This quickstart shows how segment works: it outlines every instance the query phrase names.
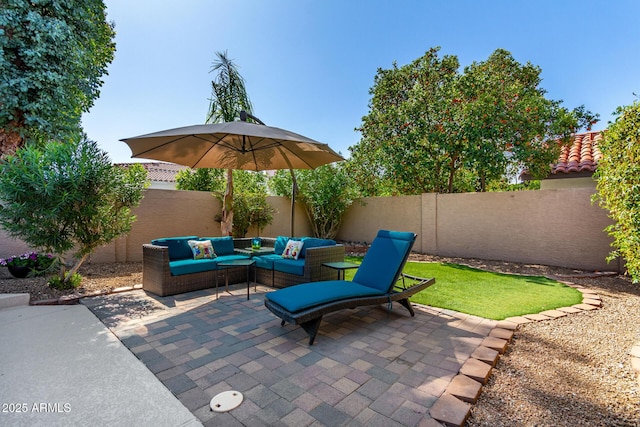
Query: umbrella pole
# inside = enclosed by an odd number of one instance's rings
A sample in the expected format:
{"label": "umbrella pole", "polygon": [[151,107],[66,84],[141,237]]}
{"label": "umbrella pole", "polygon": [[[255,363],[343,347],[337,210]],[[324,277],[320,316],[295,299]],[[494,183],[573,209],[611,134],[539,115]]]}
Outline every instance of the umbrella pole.
{"label": "umbrella pole", "polygon": [[290,232],[290,236],[294,238],[294,229],[295,207],[295,200],[297,192],[297,183],[294,171],[293,169],[290,169],[290,171],[292,179],[292,186],[291,209],[291,215]]}
{"label": "umbrella pole", "polygon": [[291,214],[290,233],[290,237],[294,237],[294,228],[295,206],[295,199],[297,192],[297,183],[293,167],[290,161],[287,156],[284,152],[281,147],[277,147],[289,167],[290,172],[292,179],[292,186],[291,209]]}

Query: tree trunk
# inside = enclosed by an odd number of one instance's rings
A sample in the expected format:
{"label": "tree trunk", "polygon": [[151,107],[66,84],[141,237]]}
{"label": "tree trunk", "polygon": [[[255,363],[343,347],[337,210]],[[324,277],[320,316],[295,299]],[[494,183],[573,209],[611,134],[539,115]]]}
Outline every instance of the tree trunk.
{"label": "tree trunk", "polygon": [[4,129],[0,128],[0,159],[8,155],[14,154],[17,149],[24,145],[24,141],[18,132],[11,129],[16,129],[19,124],[17,121],[12,122]]}
{"label": "tree trunk", "polygon": [[78,270],[88,256],[88,254],[84,254],[80,259],[77,259],[75,263],[70,270],[66,271],[65,270],[64,264],[63,263],[63,268],[61,276],[64,280],[62,281],[67,282],[71,279],[71,278]]}
{"label": "tree trunk", "polygon": [[455,156],[455,157],[451,159],[449,171],[448,184],[447,189],[448,187],[448,193],[453,193],[453,188],[455,173],[455,164],[457,160],[457,156]]}
{"label": "tree trunk", "polygon": [[221,232],[222,236],[232,236],[233,226],[233,173],[232,169],[227,169],[227,186],[224,194],[221,227]]}

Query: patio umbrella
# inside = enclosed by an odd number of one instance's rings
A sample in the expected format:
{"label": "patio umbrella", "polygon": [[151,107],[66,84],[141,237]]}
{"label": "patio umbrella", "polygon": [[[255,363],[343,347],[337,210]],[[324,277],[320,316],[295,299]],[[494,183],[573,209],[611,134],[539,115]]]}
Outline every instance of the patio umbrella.
{"label": "patio umbrella", "polygon": [[291,219],[291,236],[293,236],[295,195],[296,187],[294,169],[313,169],[319,166],[344,159],[327,145],[298,134],[278,128],[244,121],[196,125],[166,130],[144,135],[122,139],[130,147],[133,157],[165,161],[196,168],[210,168],[237,169],[258,171],[265,170],[287,169],[291,170],[293,181]]}

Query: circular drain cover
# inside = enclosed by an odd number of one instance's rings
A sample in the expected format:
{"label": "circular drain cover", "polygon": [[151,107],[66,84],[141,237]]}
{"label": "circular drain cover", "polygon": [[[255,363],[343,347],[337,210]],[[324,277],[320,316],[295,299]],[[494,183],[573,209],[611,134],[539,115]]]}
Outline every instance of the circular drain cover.
{"label": "circular drain cover", "polygon": [[241,404],[243,400],[243,394],[237,391],[226,391],[221,393],[220,393],[212,398],[210,404],[211,410],[217,412],[227,412],[237,407]]}

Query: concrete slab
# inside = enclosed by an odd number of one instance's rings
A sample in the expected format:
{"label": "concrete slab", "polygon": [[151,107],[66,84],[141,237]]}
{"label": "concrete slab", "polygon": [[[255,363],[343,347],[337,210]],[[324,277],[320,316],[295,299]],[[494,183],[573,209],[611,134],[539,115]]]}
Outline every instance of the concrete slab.
{"label": "concrete slab", "polygon": [[194,426],[202,424],[84,305],[63,306],[16,307],[0,310],[0,401],[3,406],[0,413],[0,425],[38,425],[57,426],[80,425],[143,426]]}
{"label": "concrete slab", "polygon": [[0,309],[8,308],[12,307],[28,305],[30,300],[30,293],[17,293],[15,294],[0,294]]}

